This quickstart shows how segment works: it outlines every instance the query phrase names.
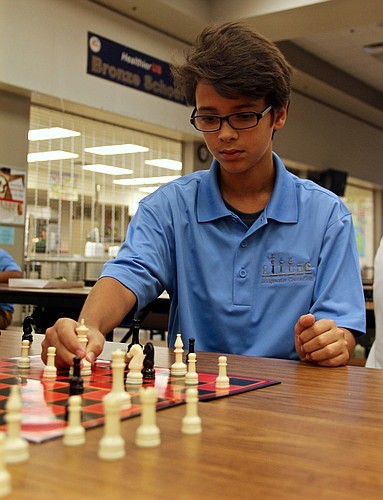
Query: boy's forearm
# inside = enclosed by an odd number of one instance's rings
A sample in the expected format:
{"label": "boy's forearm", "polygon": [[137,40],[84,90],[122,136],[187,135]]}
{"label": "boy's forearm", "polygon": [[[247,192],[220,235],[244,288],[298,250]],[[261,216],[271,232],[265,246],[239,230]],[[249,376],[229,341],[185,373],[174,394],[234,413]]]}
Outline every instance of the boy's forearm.
{"label": "boy's forearm", "polygon": [[85,302],[80,315],[79,320],[84,319],[86,325],[97,329],[105,335],[121,324],[121,322],[126,315],[134,306],[136,302],[136,297],[132,292],[118,281],[112,278],[106,277],[101,279],[94,285]]}

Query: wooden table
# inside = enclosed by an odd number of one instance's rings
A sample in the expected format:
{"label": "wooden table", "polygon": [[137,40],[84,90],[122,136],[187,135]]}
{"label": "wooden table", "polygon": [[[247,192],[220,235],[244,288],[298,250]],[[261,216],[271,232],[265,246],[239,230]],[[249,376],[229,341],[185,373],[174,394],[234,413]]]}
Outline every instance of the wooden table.
{"label": "wooden table", "polygon": [[[31,458],[27,463],[7,466],[12,475],[13,497],[19,500],[86,499],[214,499],[359,499],[368,500],[381,499],[383,492],[383,370],[350,366],[333,369],[316,367],[300,362],[230,355],[228,359],[228,375],[249,375],[280,380],[282,384],[239,395],[198,404],[203,426],[202,435],[184,436],[179,429],[186,408],[182,405],[157,412],[157,423],[161,431],[161,446],[153,449],[139,449],[134,445],[135,433],[141,419],[135,418],[122,422],[122,432],[126,442],[127,455],[124,459],[108,463],[97,458],[98,443],[103,433],[103,428],[87,430],[85,446],[71,448],[63,446],[61,439],[31,446]],[[0,340],[0,356],[19,355],[20,334],[3,331]],[[198,353],[198,367],[199,371],[215,371],[217,354]],[[156,365],[167,366],[173,361],[173,353],[165,348],[156,348]],[[104,357],[108,358],[118,344],[107,343]],[[39,353],[41,336],[36,336],[31,352]]]}

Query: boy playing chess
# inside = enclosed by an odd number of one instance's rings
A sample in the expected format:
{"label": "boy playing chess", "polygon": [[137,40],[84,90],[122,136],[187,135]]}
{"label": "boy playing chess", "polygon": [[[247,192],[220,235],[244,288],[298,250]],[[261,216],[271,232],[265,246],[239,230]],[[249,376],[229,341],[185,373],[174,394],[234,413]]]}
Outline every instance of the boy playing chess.
{"label": "boy playing chess", "polygon": [[191,123],[202,135],[214,159],[209,170],[195,172],[164,185],[141,201],[135,216],[129,225],[126,239],[116,259],[105,264],[101,277],[90,293],[81,315],[89,329],[89,342],[85,354],[75,335],[76,321],[61,318],[46,333],[42,355],[45,361],[49,345],[57,347],[57,360],[62,365],[70,364],[75,353],[92,361],[101,353],[105,334],[118,326],[129,310],[139,310],[167,289],[171,299],[168,342],[172,346],[179,331],[185,340],[194,336],[199,350],[305,360],[322,366],[340,366],[348,362],[355,346],[355,337],[363,334],[365,326],[365,306],[354,230],[350,212],[337,196],[308,180],[298,178],[286,170],[282,161],[273,150],[273,137],[283,129],[287,118],[291,86],[291,67],[275,45],[242,23],[207,26],[187,53],[185,61],[173,68],[175,82],[192,108]]}

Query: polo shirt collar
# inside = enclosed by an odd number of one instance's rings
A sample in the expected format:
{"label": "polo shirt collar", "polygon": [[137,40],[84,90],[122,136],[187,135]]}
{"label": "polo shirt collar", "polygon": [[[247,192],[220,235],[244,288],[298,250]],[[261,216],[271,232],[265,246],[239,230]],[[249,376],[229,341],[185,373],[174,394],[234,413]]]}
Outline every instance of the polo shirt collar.
{"label": "polo shirt collar", "polygon": [[[273,152],[273,159],[276,172],[276,179],[273,191],[270,199],[264,211],[266,218],[270,218],[282,222],[297,222],[298,214],[296,193],[294,180],[286,169],[280,158]],[[197,214],[198,222],[205,222],[232,215],[225,205],[220,192],[218,180],[219,164],[217,160],[214,160],[207,175],[202,177],[201,179],[197,202]]]}

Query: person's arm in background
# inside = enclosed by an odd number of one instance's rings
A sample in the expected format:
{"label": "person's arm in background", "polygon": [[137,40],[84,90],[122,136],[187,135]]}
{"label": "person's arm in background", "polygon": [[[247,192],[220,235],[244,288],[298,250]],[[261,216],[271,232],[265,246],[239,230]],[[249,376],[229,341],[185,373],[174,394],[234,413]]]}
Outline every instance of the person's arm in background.
{"label": "person's arm in background", "polygon": [[0,271],[0,282],[3,283],[8,283],[8,280],[11,278],[21,278],[23,277],[23,273],[21,271],[17,270],[10,270],[6,271]]}
{"label": "person's arm in background", "polygon": [[114,278],[103,277],[94,285],[85,302],[79,318],[84,319],[85,325],[89,328],[87,349],[86,354],[78,341],[75,329],[80,325],[75,320],[68,318],[60,318],[53,327],[47,329],[42,345],[42,360],[47,363],[47,350],[50,345],[56,347],[56,366],[61,368],[72,365],[74,356],[86,357],[92,363],[102,351],[106,334],[118,326],[126,315],[134,306],[136,302],[136,296],[127,288]]}

